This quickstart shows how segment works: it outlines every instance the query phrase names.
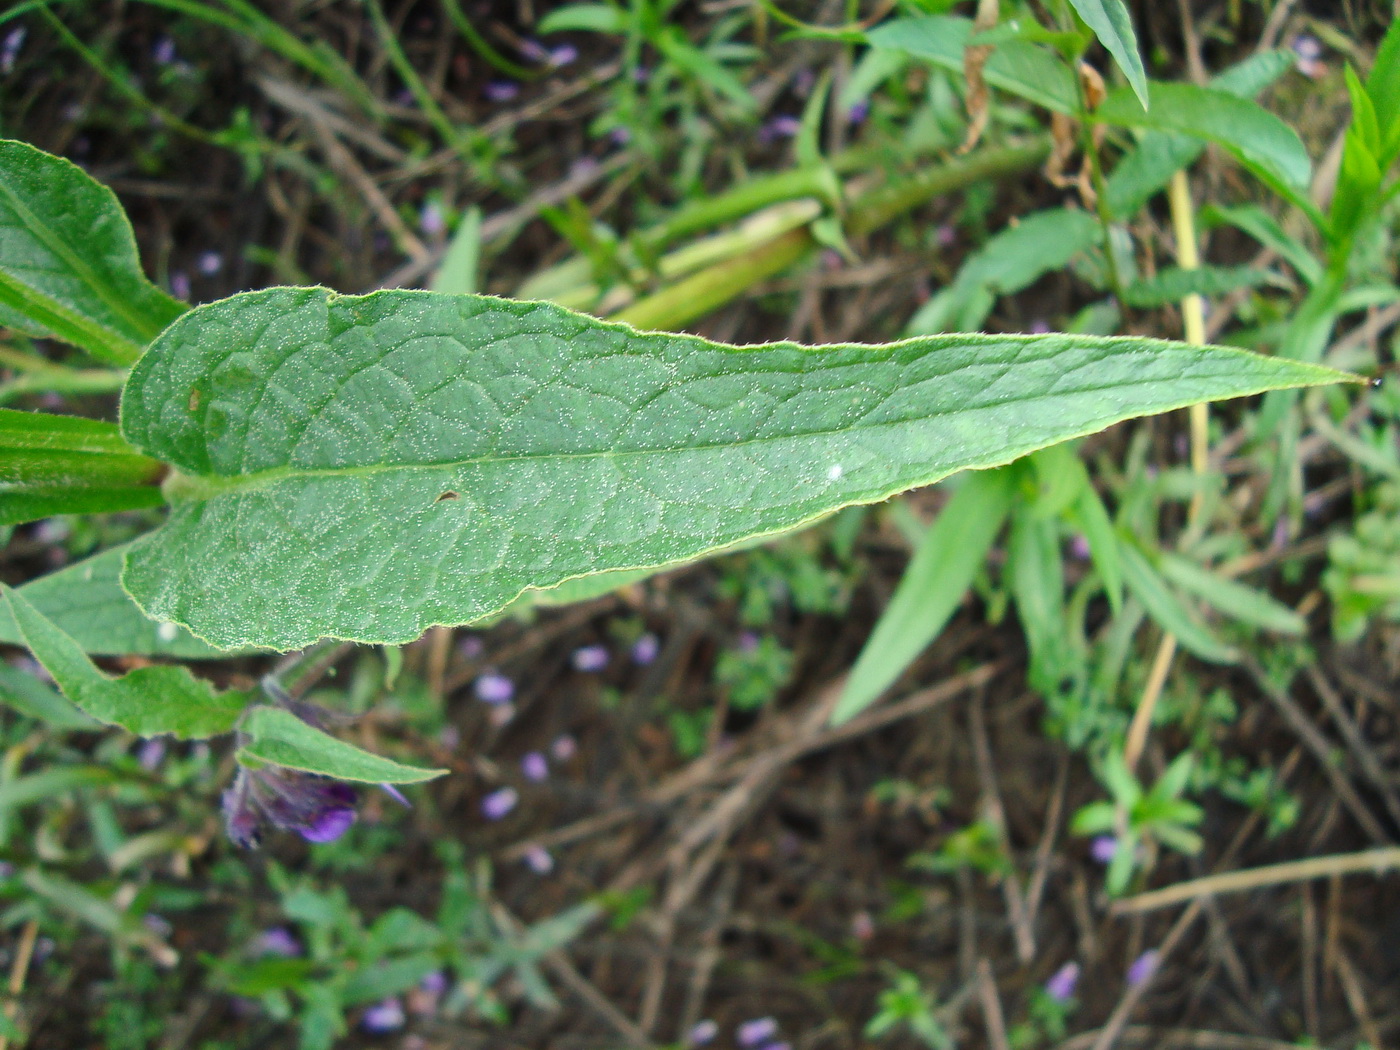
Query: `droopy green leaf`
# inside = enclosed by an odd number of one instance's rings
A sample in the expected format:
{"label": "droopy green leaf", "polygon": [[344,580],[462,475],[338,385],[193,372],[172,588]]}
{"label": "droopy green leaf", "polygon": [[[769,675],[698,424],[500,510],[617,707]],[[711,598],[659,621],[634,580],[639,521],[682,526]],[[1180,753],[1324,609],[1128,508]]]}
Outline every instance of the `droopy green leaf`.
{"label": "droopy green leaf", "polygon": [[6,663],[0,663],[0,701],[26,716],[42,722],[57,730],[66,731],[99,729],[100,725],[35,676]]}
{"label": "droopy green leaf", "polygon": [[181,739],[199,739],[230,731],[251,698],[241,691],[216,692],[208,683],[194,678],[184,667],[154,666],[138,668],[117,679],[101,673],[75,642],[44,617],[18,592],[0,583],[0,587],[23,642],[53,678],[64,694],[86,713],[104,723],[117,725],[141,736],[172,734]]}
{"label": "droopy green leaf", "polygon": [[1123,0],[1070,0],[1071,6],[1096,35],[1105,48],[1113,57],[1124,74],[1135,94],[1145,107],[1149,105],[1147,82],[1129,12]]}
{"label": "droopy green leaf", "polygon": [[[1068,65],[1050,50],[1032,43],[1014,40],[998,43],[982,72],[987,83],[1054,111],[1069,114],[1077,112],[1080,106],[1079,91],[1073,74]],[[903,52],[930,62],[956,75],[963,74],[963,54],[974,29],[971,19],[951,16],[928,16],[898,19],[885,23],[867,33],[867,40],[873,46]]]}
{"label": "droopy green leaf", "polygon": [[317,729],[283,708],[260,705],[251,709],[239,727],[247,742],[237,752],[239,759],[247,764],[267,763],[324,775],[343,780],[376,783],[414,783],[433,779],[449,771],[445,769],[427,769],[409,766],[372,754]]}
{"label": "droopy green leaf", "polygon": [[1263,592],[1217,574],[1188,558],[1168,552],[1162,552],[1159,564],[1164,577],[1184,590],[1194,594],[1221,612],[1243,623],[1280,633],[1301,636],[1307,632],[1307,622],[1298,612]]}
{"label": "droopy green leaf", "polygon": [[836,724],[849,720],[876,700],[939,634],[962,601],[998,534],[1011,506],[1016,484],[1011,468],[970,474],[953,494],[919,544],[917,550],[851,672],[831,720]]}
{"label": "droopy green leaf", "polygon": [[181,623],[216,646],[300,648],[325,635],[383,643],[407,642],[433,624],[462,624],[490,615],[524,592],[595,572],[682,564],[747,538],[796,528],[847,505],[875,502],[961,469],[988,467],[1127,418],[1210,399],[1346,378],[1328,369],[1229,350],[1130,338],[959,335],[918,338],[883,346],[728,346],[689,336],[641,333],[548,304],[391,290],[360,297],[294,287],[241,295],[194,310],[164,332],[134,369],[123,398],[122,431],[136,447],[173,465],[170,520],[129,548],[122,584],[152,618]]}
{"label": "droopy green leaf", "polygon": [[1235,156],[1277,191],[1314,214],[1316,210],[1307,197],[1311,168],[1307,153],[1296,133],[1280,119],[1252,101],[1218,88],[1181,83],[1153,83],[1149,84],[1150,108],[1146,108],[1129,90],[1112,91],[1092,115],[1104,123],[1182,133],[1217,143]]}
{"label": "droopy green leaf", "polygon": [[1219,663],[1232,663],[1238,659],[1238,651],[1220,641],[1200,623],[1166,584],[1155,568],[1135,545],[1130,542],[1120,546],[1121,563],[1127,588],[1139,600],[1159,626],[1173,634],[1184,648],[1202,659]]}
{"label": "droopy green leaf", "polygon": [[151,339],[186,307],[151,284],[141,271],[132,228],[114,194],[73,164],[21,142],[0,139],[0,324],[34,335],[55,337],[74,344],[101,359],[125,365],[135,360]]}
{"label": "droopy green leaf", "polygon": [[[125,545],[110,549],[25,584],[18,590],[36,609],[88,653],[112,655],[136,654],[194,659],[215,659],[234,655],[207,645],[176,624],[158,622],[147,618],[120,586],[121,563],[126,549]],[[24,644],[7,606],[0,602],[0,643]]]}

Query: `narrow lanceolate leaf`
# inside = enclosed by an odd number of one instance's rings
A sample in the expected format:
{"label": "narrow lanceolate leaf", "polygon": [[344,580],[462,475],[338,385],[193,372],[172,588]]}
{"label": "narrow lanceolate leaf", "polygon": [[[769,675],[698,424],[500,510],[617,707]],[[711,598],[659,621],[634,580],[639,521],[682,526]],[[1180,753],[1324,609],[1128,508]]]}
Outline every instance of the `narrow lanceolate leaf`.
{"label": "narrow lanceolate leaf", "polygon": [[429,769],[404,765],[360,749],[313,727],[285,709],[263,705],[251,709],[239,728],[246,742],[237,753],[239,760],[250,765],[267,763],[324,775],[343,780],[377,783],[414,783],[429,780],[448,773],[447,769]]}
{"label": "narrow lanceolate leaf", "polygon": [[100,722],[119,726],[140,735],[172,734],[183,739],[199,739],[230,731],[251,699],[247,693],[237,691],[217,692],[207,683],[194,678],[184,667],[150,666],[134,670],[119,678],[108,677],[91,662],[74,640],[53,625],[16,591],[0,584],[0,591],[15,623],[21,643],[27,646],[67,697],[82,710]]}
{"label": "narrow lanceolate leaf", "polygon": [[[18,591],[47,619],[76,642],[85,653],[113,655],[135,654],[193,659],[215,659],[231,655],[193,637],[187,630],[172,623],[154,621],[145,616],[119,584],[126,546],[115,547],[24,584]],[[0,601],[0,643],[24,644],[7,606]]]}
{"label": "narrow lanceolate leaf", "polygon": [[54,337],[77,345],[100,359],[120,364],[132,363],[151,339],[186,308],[150,283],[141,270],[131,226],[114,194],[71,163],[21,142],[0,139],[0,324],[34,335]]}
{"label": "narrow lanceolate leaf", "polygon": [[1071,5],[1096,36],[1107,51],[1111,54],[1144,107],[1149,105],[1146,74],[1141,59],[1129,12],[1123,0],[1070,0]]}
{"label": "narrow lanceolate leaf", "polygon": [[989,467],[1127,418],[1204,400],[1343,379],[1330,369],[1240,352],[1133,338],[957,335],[916,338],[884,346],[726,346],[690,336],[644,333],[545,304],[405,290],[341,297],[322,289],[277,289],[235,297],[194,310],[164,332],[134,369],[123,398],[122,431],[139,450],[172,464],[170,520],[130,547],[122,583],[151,618],[180,623],[217,647],[301,648],[324,635],[380,643],[405,643],[433,624],[461,624],[491,615],[524,591],[595,573],[681,564],[743,540],[802,526],[846,505],[875,502],[961,469]]}

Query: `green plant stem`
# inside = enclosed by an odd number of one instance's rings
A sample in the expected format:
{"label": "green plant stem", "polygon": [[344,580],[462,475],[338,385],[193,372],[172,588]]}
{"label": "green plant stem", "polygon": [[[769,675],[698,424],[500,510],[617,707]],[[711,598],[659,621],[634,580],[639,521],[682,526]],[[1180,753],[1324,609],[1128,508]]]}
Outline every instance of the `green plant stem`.
{"label": "green plant stem", "polygon": [[[748,291],[755,283],[778,274],[816,250],[819,244],[807,227],[784,234],[737,257],[716,264],[628,306],[613,317],[642,329],[668,330],[678,328]],[[1027,170],[1039,164],[1049,152],[1049,141],[1043,139],[1024,144],[985,150],[964,158],[958,158],[899,183],[867,192],[851,204],[847,229],[858,235],[873,231],[933,197],[958,190],[974,182]]]}

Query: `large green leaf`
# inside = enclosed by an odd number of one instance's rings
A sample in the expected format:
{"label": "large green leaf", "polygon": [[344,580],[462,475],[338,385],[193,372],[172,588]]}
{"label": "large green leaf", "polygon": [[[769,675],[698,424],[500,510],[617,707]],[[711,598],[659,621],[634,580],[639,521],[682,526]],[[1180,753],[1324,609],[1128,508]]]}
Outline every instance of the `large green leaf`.
{"label": "large green leaf", "polygon": [[0,139],[0,324],[31,334],[58,338],[81,347],[96,357],[123,365],[134,361],[152,338],[186,308],[150,283],[141,270],[132,228],[114,194],[71,163],[21,142]]}
{"label": "large green leaf", "polygon": [[407,766],[368,752],[336,738],[310,725],[284,708],[261,705],[250,709],[240,725],[240,735],[245,741],[237,753],[239,760],[250,765],[268,763],[346,780],[376,783],[417,783],[444,775],[448,770]]}
{"label": "large green leaf", "polygon": [[[85,653],[116,655],[137,654],[193,659],[215,659],[233,655],[204,643],[176,624],[157,622],[145,616],[121,587],[120,576],[126,547],[122,544],[27,583],[17,590],[46,618],[76,642]],[[0,643],[23,644],[22,638],[6,604],[0,602]]]}
{"label": "large green leaf", "polygon": [[230,731],[249,702],[251,694],[234,690],[219,692],[204,681],[195,678],[182,666],[150,666],[138,668],[119,678],[111,678],[97,669],[74,640],[57,628],[16,591],[0,583],[0,591],[17,626],[20,637],[63,692],[79,708],[101,722],[117,725],[139,735],[172,734],[183,739],[203,738]]}
{"label": "large green leaf", "polygon": [[134,369],[123,398],[122,431],[137,448],[172,464],[170,520],[130,547],[122,583],[150,617],[180,623],[218,647],[300,648],[323,636],[387,643],[409,641],[430,625],[467,623],[494,613],[522,592],[603,571],[671,565],[698,558],[743,539],[798,527],[846,505],[874,502],[965,468],[988,467],[1127,418],[1199,401],[1343,379],[1332,370],[1229,350],[1134,338],[957,335],[918,338],[883,346],[726,346],[690,336],[644,333],[545,304],[405,290],[343,297],[322,289],[284,288],[242,295],[193,310],[164,333]]}

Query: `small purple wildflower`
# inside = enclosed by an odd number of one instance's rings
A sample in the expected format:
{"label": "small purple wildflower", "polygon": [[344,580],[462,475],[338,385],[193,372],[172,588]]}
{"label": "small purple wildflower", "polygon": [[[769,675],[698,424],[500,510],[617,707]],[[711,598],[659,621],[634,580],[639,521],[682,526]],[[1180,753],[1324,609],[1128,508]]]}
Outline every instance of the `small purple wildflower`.
{"label": "small purple wildflower", "polygon": [[639,85],[647,83],[651,76],[651,69],[646,66],[640,65],[635,67],[632,74],[633,82]]}
{"label": "small purple wildflower", "polygon": [[399,804],[406,808],[412,808],[410,802],[395,785],[388,783],[382,783],[378,786]]}
{"label": "small purple wildflower", "polygon": [[782,139],[794,137],[800,129],[801,123],[798,117],[790,115],[778,115],[763,124],[760,128],[758,137],[760,142],[764,144],[772,144]]}
{"label": "small purple wildflower", "polygon": [[660,642],[656,635],[647,632],[635,641],[631,648],[631,658],[635,665],[646,666],[654,662],[660,651]]}
{"label": "small purple wildflower", "polygon": [[461,744],[461,734],[459,728],[454,725],[447,725],[437,735],[437,741],[440,746],[449,751],[455,751]]}
{"label": "small purple wildflower", "polygon": [[768,1016],[747,1021],[739,1026],[736,1034],[737,1040],[742,1047],[755,1047],[769,1040],[778,1033],[778,1025],[774,1017]]}
{"label": "small purple wildflower", "polygon": [[505,704],[513,699],[515,689],[513,681],[509,678],[489,669],[476,679],[474,687],[477,698],[481,701],[488,704]]}
{"label": "small purple wildflower", "polygon": [[431,1016],[436,1013],[442,996],[446,990],[448,982],[445,974],[441,970],[431,972],[423,977],[416,988],[411,989],[406,996],[407,1012],[420,1016]]}
{"label": "small purple wildflower", "polygon": [[489,101],[501,103],[508,102],[517,98],[520,92],[520,85],[512,81],[497,80],[486,83],[484,93]]}
{"label": "small purple wildflower", "polygon": [[559,68],[569,65],[578,59],[579,55],[577,48],[570,44],[564,43],[549,50],[546,57],[547,64],[552,68]]}
{"label": "small purple wildflower", "polygon": [[481,656],[485,648],[484,640],[479,635],[473,634],[463,635],[458,644],[457,649],[460,656],[467,660],[474,660]]}
{"label": "small purple wildflower", "polygon": [[784,1041],[779,1042],[767,1043],[760,1050],[791,1050],[791,1043]]}
{"label": "small purple wildflower", "polygon": [[686,1042],[688,1046],[697,1047],[707,1045],[715,1039],[719,1030],[718,1025],[713,1019],[705,1019],[696,1024],[687,1035]]}
{"label": "small purple wildflower", "polygon": [[294,831],[311,843],[326,843],[338,838],[355,822],[356,791],[348,784],[298,770],[269,765],[256,769],[240,767],[232,784],[223,794],[223,809],[227,834],[237,846],[254,849],[260,841],[262,825],[265,821],[280,829]]}
{"label": "small purple wildflower", "polygon": [[1043,319],[1037,318],[1030,323],[1028,330],[1030,334],[1044,334],[1049,333],[1051,329],[1049,324]]}
{"label": "small purple wildflower", "polygon": [[37,541],[44,544],[53,544],[60,543],[67,539],[71,533],[71,527],[68,522],[60,518],[49,518],[39,521],[33,528],[33,538]]}
{"label": "small purple wildflower", "polygon": [[262,932],[254,942],[254,949],[257,955],[285,958],[299,957],[303,952],[302,945],[294,935],[284,927],[271,927]]}
{"label": "small purple wildflower", "polygon": [[531,845],[524,853],[523,858],[527,866],[535,873],[541,875],[548,875],[554,869],[554,860],[551,854],[541,846]]}
{"label": "small purple wildflower", "polygon": [[9,74],[14,68],[27,34],[27,28],[19,25],[6,35],[0,46],[0,74]]}
{"label": "small purple wildflower", "polygon": [[435,200],[429,200],[423,206],[420,212],[419,224],[421,232],[430,237],[434,237],[443,233],[445,229],[445,218],[440,204]]}
{"label": "small purple wildflower", "polygon": [[935,230],[935,242],[939,248],[948,248],[953,246],[957,241],[957,232],[956,227],[951,224],[945,223],[939,225]]}
{"label": "small purple wildflower", "polygon": [[577,744],[574,738],[566,733],[556,738],[551,745],[550,752],[557,761],[565,762],[572,758],[577,752]]}
{"label": "small purple wildflower", "polygon": [[600,169],[600,165],[596,158],[586,155],[577,157],[570,165],[569,174],[570,179],[588,179],[596,175]]}
{"label": "small purple wildflower", "polygon": [[191,284],[189,276],[185,271],[177,270],[170,274],[169,282],[172,295],[178,299],[188,301],[191,295]]}
{"label": "small purple wildflower", "polygon": [[849,124],[858,125],[862,123],[868,118],[870,110],[870,100],[866,98],[857,101],[851,105],[847,112],[847,120]]}
{"label": "small purple wildflower", "polygon": [[1090,853],[1094,860],[1102,864],[1107,864],[1111,862],[1116,853],[1118,846],[1116,838],[1112,836],[1104,835],[1095,837],[1090,844]]}
{"label": "small purple wildflower", "polygon": [[619,126],[612,129],[609,133],[609,138],[615,146],[624,147],[630,143],[632,138],[632,133],[630,129],[624,126]]}
{"label": "small purple wildflower", "polygon": [[575,669],[581,672],[597,672],[605,669],[609,661],[609,653],[605,646],[599,645],[590,645],[575,649],[572,655],[572,663]]}
{"label": "small purple wildflower", "polygon": [[430,994],[440,996],[445,992],[448,984],[447,977],[443,971],[439,970],[425,975],[421,980],[419,986],[422,990]]}
{"label": "small purple wildflower", "polygon": [[1080,967],[1078,963],[1072,961],[1066,963],[1055,972],[1045,983],[1044,988],[1045,993],[1053,1000],[1060,1003],[1068,1002],[1073,996],[1080,973]]}
{"label": "small purple wildflower", "polygon": [[1316,38],[1309,35],[1299,34],[1291,40],[1290,45],[1296,56],[1296,68],[1304,75],[1312,79],[1319,79],[1327,73],[1327,65],[1321,61],[1323,49],[1321,44]]}
{"label": "small purple wildflower", "polygon": [[543,44],[536,40],[526,38],[519,41],[519,47],[521,55],[528,60],[539,63],[543,63],[549,60],[549,51]]}
{"label": "small purple wildflower", "polygon": [[1150,979],[1155,972],[1159,961],[1159,953],[1157,949],[1149,949],[1141,954],[1129,967],[1125,978],[1128,987],[1135,987]]}
{"label": "small purple wildflower", "polygon": [[1092,555],[1091,547],[1086,536],[1081,533],[1076,533],[1071,539],[1069,545],[1070,553],[1077,561],[1088,561]]}
{"label": "small purple wildflower", "polygon": [[207,277],[215,276],[222,270],[224,261],[222,255],[218,252],[212,250],[201,253],[197,260],[197,268],[200,273]]}
{"label": "small purple wildflower", "polygon": [[507,786],[490,793],[483,798],[481,804],[482,813],[488,819],[493,821],[502,819],[513,810],[519,799],[518,793],[514,788]]}
{"label": "small purple wildflower", "polygon": [[169,36],[163,36],[157,40],[152,49],[152,59],[158,66],[169,66],[176,61],[177,55],[175,43]]}
{"label": "small purple wildflower", "polygon": [[143,741],[137,752],[138,762],[143,769],[150,772],[158,768],[164,758],[166,750],[166,742],[160,738],[152,738]]}
{"label": "small purple wildflower", "polygon": [[747,653],[754,653],[759,647],[760,643],[760,639],[757,633],[747,630],[740,633],[737,640],[735,648],[740,652]]}
{"label": "small purple wildflower", "polygon": [[174,926],[170,921],[155,913],[148,913],[142,917],[142,926],[162,938],[168,938],[174,931]]}
{"label": "small purple wildflower", "polygon": [[547,759],[541,752],[531,751],[522,756],[521,763],[522,772],[526,779],[537,783],[546,780],[549,774]]}
{"label": "small purple wildflower", "polygon": [[362,1016],[360,1023],[362,1029],[373,1034],[385,1034],[401,1029],[407,1020],[401,999],[392,996],[368,1008]]}

